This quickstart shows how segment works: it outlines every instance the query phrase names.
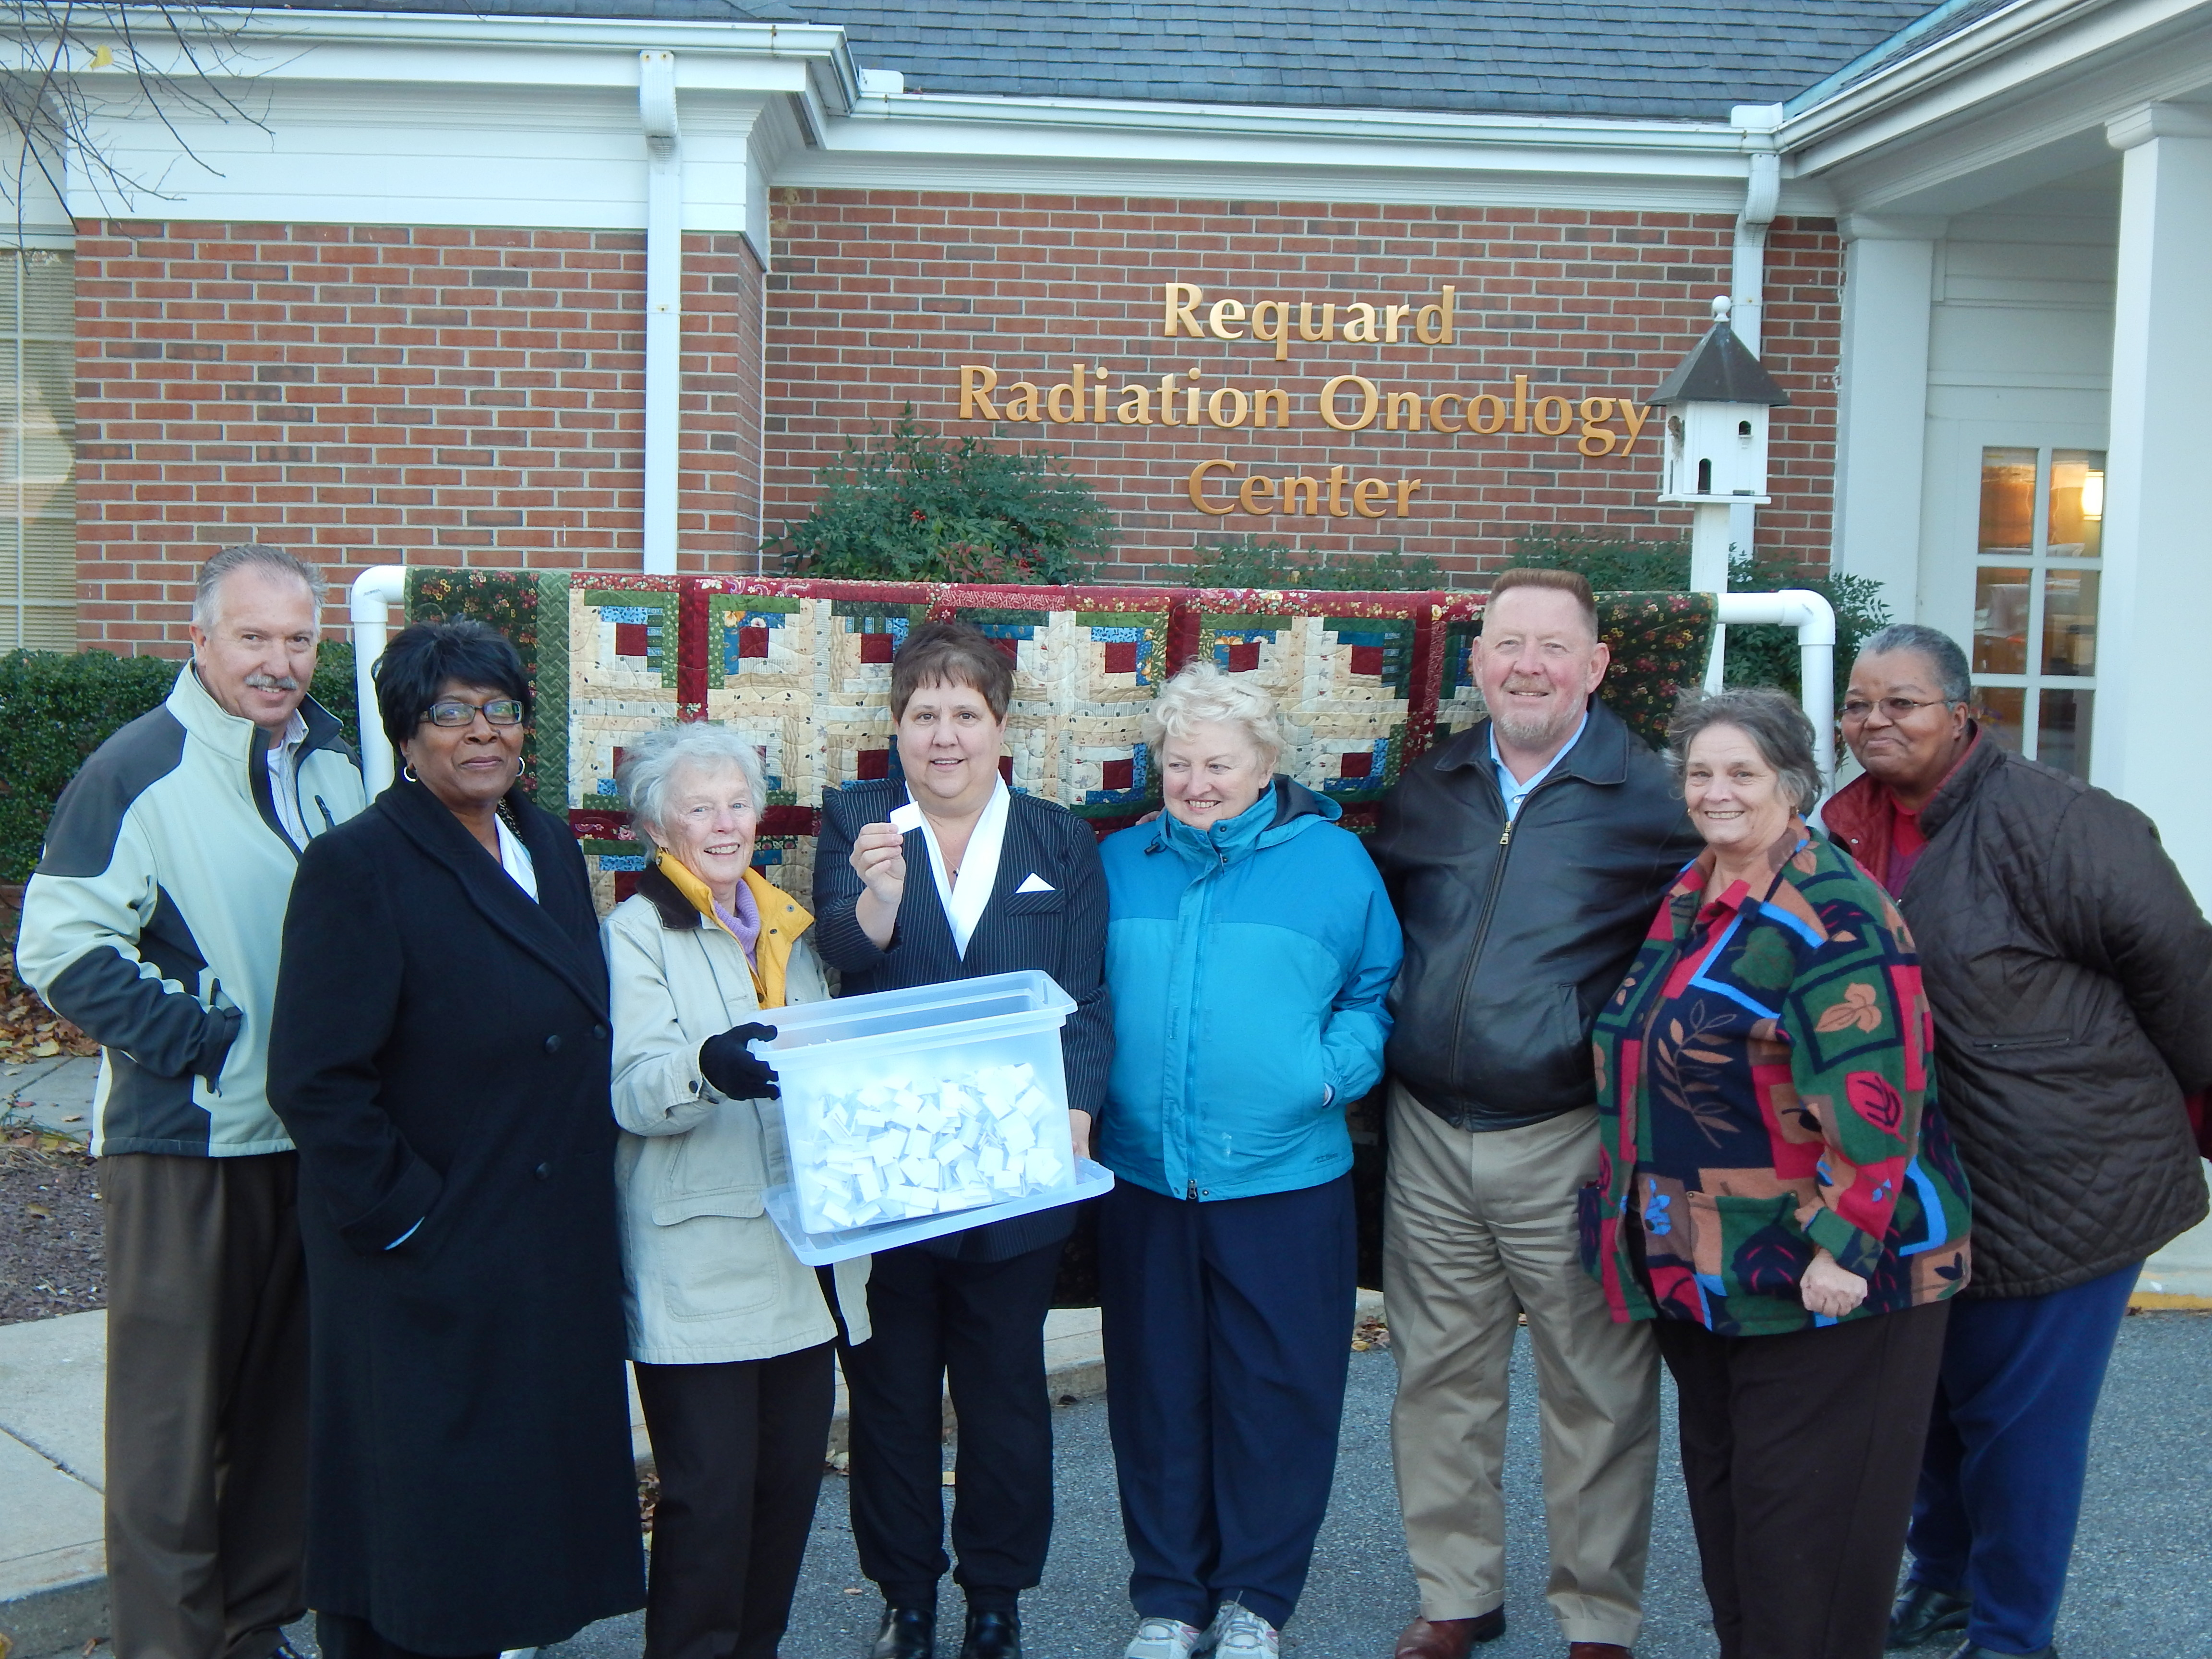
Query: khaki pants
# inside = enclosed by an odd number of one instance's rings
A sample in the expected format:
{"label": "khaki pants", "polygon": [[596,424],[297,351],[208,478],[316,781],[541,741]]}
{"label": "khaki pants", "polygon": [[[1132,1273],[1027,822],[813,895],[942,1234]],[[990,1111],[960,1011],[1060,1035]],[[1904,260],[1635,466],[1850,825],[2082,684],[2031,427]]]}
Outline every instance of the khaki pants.
{"label": "khaki pants", "polygon": [[1403,1519],[1426,1619],[1478,1617],[1504,1603],[1504,1507],[1502,1487],[1510,1358],[1518,1314],[1526,1314],[1536,1365],[1551,1571],[1547,1594],[1567,1640],[1632,1644],[1639,1630],[1658,1443],[1658,1358],[1647,1326],[1613,1323],[1600,1291],[1578,1264],[1575,1194],[1597,1173],[1596,1113],[1589,1108],[1521,1129],[1474,1133],[1452,1128],[1395,1084],[1391,1090],[1383,1260],[1388,1317],[1400,1371],[1391,1437]]}
{"label": "khaki pants", "polygon": [[305,1610],[301,1593],[307,1475],[307,1304],[296,1212],[298,1155],[289,1152],[223,1158],[131,1153],[99,1160],[108,1270],[106,1449],[106,1532],[113,1650],[118,1659],[263,1659]]}

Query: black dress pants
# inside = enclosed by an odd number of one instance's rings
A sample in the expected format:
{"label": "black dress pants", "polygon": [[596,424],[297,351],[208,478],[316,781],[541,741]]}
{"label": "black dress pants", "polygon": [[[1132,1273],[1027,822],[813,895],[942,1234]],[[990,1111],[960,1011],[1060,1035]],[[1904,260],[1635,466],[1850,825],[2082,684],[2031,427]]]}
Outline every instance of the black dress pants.
{"label": "black dress pants", "polygon": [[1881,1659],[1943,1349],[1949,1304],[1937,1303],[1785,1334],[1725,1338],[1689,1322],[1660,1319],[1654,1326],[1659,1350],[1677,1384],[1682,1468],[1722,1659]]}
{"label": "black dress pants", "polygon": [[661,1485],[655,1515],[645,1632],[645,1659],[773,1659],[787,1622],[818,1496],[834,1403],[833,1344],[826,1343],[759,1361],[700,1364],[636,1364],[635,1374]]}
{"label": "black dress pants", "polygon": [[[316,1644],[322,1659],[434,1659],[416,1650],[404,1648],[383,1638],[362,1618],[318,1611],[316,1614]],[[460,1656],[437,1656],[434,1659],[498,1659],[495,1653]]]}
{"label": "black dress pants", "polygon": [[975,1610],[1012,1610],[1018,1593],[1039,1583],[1049,1541],[1053,1507],[1050,1404],[1045,1377],[1042,1334],[1063,1248],[1060,1242],[994,1263],[958,1261],[912,1245],[874,1255],[868,1289],[872,1340],[842,1352],[850,1402],[852,1520],[861,1569],[893,1606],[933,1607],[937,1582],[946,1571],[942,1472],[942,1401],[948,1385],[959,1425],[951,1539],[959,1563],[954,1576]]}

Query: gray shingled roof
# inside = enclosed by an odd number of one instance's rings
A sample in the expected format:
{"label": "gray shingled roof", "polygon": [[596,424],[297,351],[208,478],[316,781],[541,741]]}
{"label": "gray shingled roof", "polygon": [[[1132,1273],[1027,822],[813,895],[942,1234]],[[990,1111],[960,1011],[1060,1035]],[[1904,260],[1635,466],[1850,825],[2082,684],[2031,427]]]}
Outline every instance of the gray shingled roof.
{"label": "gray shingled roof", "polygon": [[[1731,104],[1779,102],[1834,73],[1930,9],[1930,0],[1628,0],[1608,5],[1575,0],[1399,0],[1399,3],[1323,4],[1283,0],[938,0],[933,7],[869,0],[378,0],[377,9],[503,15],[793,21],[844,25],[860,65],[903,71],[908,88],[928,93],[1711,120],[1725,119]],[[342,0],[292,0],[307,9],[360,9]]]}

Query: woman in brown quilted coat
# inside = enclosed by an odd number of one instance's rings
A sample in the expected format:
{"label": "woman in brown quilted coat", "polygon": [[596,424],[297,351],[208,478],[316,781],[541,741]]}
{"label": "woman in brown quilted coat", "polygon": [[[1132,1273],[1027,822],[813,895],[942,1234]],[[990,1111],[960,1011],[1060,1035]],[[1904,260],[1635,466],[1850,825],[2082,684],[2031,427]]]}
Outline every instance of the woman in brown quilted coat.
{"label": "woman in brown quilted coat", "polygon": [[1971,1186],[1976,1225],[1974,1281],[1954,1302],[1910,1542],[1914,1565],[1893,1619],[1892,1646],[1917,1645],[1948,1631],[1966,1633],[1954,1659],[2049,1655],[2081,1500],[2090,1422],[2118,1325],[2144,1259],[2205,1217],[2208,1196],[2183,1097],[2212,1083],[2212,930],[2142,812],[2078,779],[2007,750],[1971,718],[1968,665],[1958,645],[1934,629],[1898,624],[1863,645],[1843,705],[1842,734],[1865,771],[1823,809],[1826,826],[1895,897],[1915,935],[1935,1019],[1941,1095]]}

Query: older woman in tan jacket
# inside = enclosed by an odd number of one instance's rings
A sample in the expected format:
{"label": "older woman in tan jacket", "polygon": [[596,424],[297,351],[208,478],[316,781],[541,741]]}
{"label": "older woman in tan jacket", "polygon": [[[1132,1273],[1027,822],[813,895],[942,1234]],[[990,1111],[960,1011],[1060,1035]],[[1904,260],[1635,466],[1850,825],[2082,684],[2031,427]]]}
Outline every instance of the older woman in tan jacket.
{"label": "older woman in tan jacket", "polygon": [[623,1132],[615,1165],[622,1208],[628,1335],[660,1480],[646,1626],[647,1659],[772,1659],[785,1627],[817,1500],[833,1401],[833,1349],[839,1312],[853,1342],[866,1339],[866,1258],[819,1273],[797,1261],[763,1211],[763,1191],[783,1178],[781,1141],[763,1126],[763,1107],[777,1094],[773,1075],[746,1044],[771,1032],[760,1011],[829,997],[805,910],[750,867],[764,785],[755,749],[726,728],[700,723],[652,732],[628,750],[619,778],[651,863],[605,925],[614,1010],[613,1107]]}

